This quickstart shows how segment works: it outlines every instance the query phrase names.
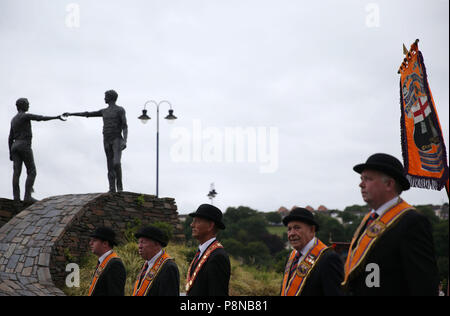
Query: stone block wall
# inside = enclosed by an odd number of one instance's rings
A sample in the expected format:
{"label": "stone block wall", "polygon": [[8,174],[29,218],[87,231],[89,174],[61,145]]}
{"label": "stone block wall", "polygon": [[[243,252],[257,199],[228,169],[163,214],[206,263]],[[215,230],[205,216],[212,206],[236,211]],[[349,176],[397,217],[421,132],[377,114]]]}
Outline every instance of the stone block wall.
{"label": "stone block wall", "polygon": [[102,194],[84,205],[83,209],[76,214],[73,219],[66,218],[66,221],[71,221],[71,225],[66,230],[63,237],[57,242],[53,248],[50,265],[50,270],[54,280],[57,285],[62,285],[67,274],[65,270],[66,265],[71,262],[78,263],[78,259],[89,252],[89,236],[96,227],[104,226],[111,227],[116,233],[116,238],[119,243],[125,242],[124,234],[128,228],[136,226],[137,221],[142,224],[138,226],[148,225],[157,222],[166,222],[172,225],[174,235],[172,241],[182,241],[184,237],[181,224],[179,223],[177,209],[174,199],[170,198],[157,198],[151,195],[142,195],[134,193],[124,192],[120,193]]}
{"label": "stone block wall", "polygon": [[97,226],[109,226],[117,232],[119,242],[123,240],[127,225],[135,225],[137,218],[143,226],[158,221],[169,222],[174,228],[174,236],[172,241],[181,241],[183,237],[181,225],[178,220],[177,208],[173,198],[157,198],[153,196],[127,192],[115,193],[83,194],[52,197],[35,203],[18,214],[0,229],[0,295],[64,295],[54,284],[63,285],[67,273],[65,269],[66,265],[73,262],[77,263],[81,256],[89,252],[89,236]]}
{"label": "stone block wall", "polygon": [[27,207],[27,205],[25,205],[21,202],[16,202],[12,200],[8,199],[0,198],[0,228],[8,222],[17,214]]}

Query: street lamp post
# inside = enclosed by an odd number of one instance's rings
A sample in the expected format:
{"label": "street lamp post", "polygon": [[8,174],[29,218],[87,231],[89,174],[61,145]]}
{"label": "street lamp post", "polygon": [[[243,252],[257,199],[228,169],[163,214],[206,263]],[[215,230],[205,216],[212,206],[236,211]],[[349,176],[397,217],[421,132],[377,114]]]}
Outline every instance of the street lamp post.
{"label": "street lamp post", "polygon": [[152,119],[147,115],[147,111],[146,108],[147,104],[151,103],[155,105],[157,109],[157,123],[156,146],[156,197],[160,196],[159,195],[159,107],[162,103],[166,103],[169,105],[170,109],[169,110],[169,114],[164,118],[166,119],[170,122],[176,119],[177,119],[177,117],[173,115],[173,111],[171,103],[169,101],[163,100],[159,102],[153,101],[155,100],[149,100],[151,101],[147,101],[144,105],[144,108],[142,112],[142,115],[137,118],[140,119],[142,123],[146,124],[148,120]]}
{"label": "street lamp post", "polygon": [[213,199],[216,197],[217,193],[214,186],[214,183],[211,183],[210,188],[210,190],[207,196],[210,200],[212,205],[213,205]]}

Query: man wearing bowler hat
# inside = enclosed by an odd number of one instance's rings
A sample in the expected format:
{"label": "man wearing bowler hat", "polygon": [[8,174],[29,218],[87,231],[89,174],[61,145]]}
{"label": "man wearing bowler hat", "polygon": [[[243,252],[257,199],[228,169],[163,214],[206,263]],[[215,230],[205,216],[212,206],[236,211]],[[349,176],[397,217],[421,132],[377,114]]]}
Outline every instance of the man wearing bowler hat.
{"label": "man wearing bowler hat", "polygon": [[203,204],[198,207],[196,212],[189,214],[194,219],[191,225],[192,231],[192,236],[198,240],[200,244],[197,252],[189,267],[186,280],[186,290],[187,296],[228,296],[231,269],[228,255],[221,244],[217,241],[216,237],[219,229],[226,229],[222,221],[222,213],[217,207],[207,204]]}
{"label": "man wearing bowler hat", "polygon": [[167,246],[168,242],[168,236],[161,230],[154,226],[148,226],[139,230],[135,235],[138,240],[139,254],[145,261],[140,273],[135,283],[133,292],[133,296],[179,296],[179,271],[175,262],[163,248]]}
{"label": "man wearing bowler hat", "polygon": [[364,218],[354,234],[345,265],[345,279],[343,284],[350,295],[362,295],[366,296],[379,295],[385,296],[392,295],[438,295],[438,273],[435,256],[431,227],[426,217],[418,213],[416,209],[401,199],[400,194],[410,188],[410,183],[406,177],[403,166],[399,160],[389,154],[377,153],[369,157],[365,163],[354,166],[353,170],[361,175],[360,187],[363,200],[367,203],[371,210]]}
{"label": "man wearing bowler hat", "polygon": [[286,265],[282,285],[281,296],[338,296],[342,295],[341,283],[343,279],[344,273],[343,264],[339,256],[332,249],[321,242],[315,235],[319,228],[319,226],[311,212],[304,208],[295,208],[283,220],[283,224],[288,228],[288,239],[292,247],[294,248],[289,257]]}
{"label": "man wearing bowler hat", "polygon": [[126,279],[126,271],[121,259],[115,252],[113,248],[116,244],[114,231],[107,227],[99,227],[94,232],[90,237],[91,237],[89,244],[92,252],[99,258],[98,261],[89,290],[89,296],[124,296],[124,290]]}

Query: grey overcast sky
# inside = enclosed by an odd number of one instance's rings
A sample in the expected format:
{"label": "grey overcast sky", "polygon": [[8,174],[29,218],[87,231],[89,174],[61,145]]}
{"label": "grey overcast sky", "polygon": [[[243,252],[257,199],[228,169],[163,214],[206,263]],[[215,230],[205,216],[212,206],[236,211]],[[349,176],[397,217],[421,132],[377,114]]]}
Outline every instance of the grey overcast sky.
{"label": "grey overcast sky", "polygon": [[[408,47],[418,37],[448,152],[449,137],[449,0],[369,1],[355,0],[327,1],[261,0],[82,0],[76,1],[32,0],[0,0],[0,197],[12,198],[12,164],[9,160],[7,142],[11,119],[16,113],[15,102],[20,96],[30,99],[30,113],[49,115],[78,111],[93,111],[105,107],[103,99],[105,90],[114,89],[119,93],[118,104],[126,108],[129,130],[128,146],[122,157],[125,191],[155,194],[156,134],[156,107],[148,106],[151,121],[144,126],[137,118],[147,100],[169,100],[178,119],[172,126],[163,119],[168,109],[167,102],[160,106],[160,196],[175,197],[180,213],[194,211],[199,204],[209,202],[206,196],[213,181],[218,194],[213,203],[224,210],[229,206],[245,205],[265,212],[295,205],[342,209],[349,205],[364,204],[358,186],[360,177],[351,168],[376,152],[387,152],[401,159],[400,130],[399,77],[397,70],[402,60],[402,43]],[[33,122],[33,149],[38,172],[34,197],[39,198],[65,194],[103,192],[107,190],[106,162],[102,141],[102,119],[71,117],[67,121]],[[439,204],[449,201],[445,192],[413,188],[402,195],[411,204]],[[22,188],[27,174],[24,169],[21,180]]]}

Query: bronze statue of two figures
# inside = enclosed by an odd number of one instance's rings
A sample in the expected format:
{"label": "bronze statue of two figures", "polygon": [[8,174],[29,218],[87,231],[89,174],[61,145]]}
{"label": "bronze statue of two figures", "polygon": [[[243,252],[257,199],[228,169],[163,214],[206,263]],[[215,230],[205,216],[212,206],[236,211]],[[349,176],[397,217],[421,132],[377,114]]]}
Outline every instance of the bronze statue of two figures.
{"label": "bronze statue of two figures", "polygon": [[72,116],[95,117],[103,117],[103,136],[104,148],[107,160],[109,188],[109,192],[123,191],[122,179],[121,160],[121,153],[126,147],[128,132],[127,127],[126,114],[124,109],[116,104],[118,94],[113,90],[105,91],[105,102],[109,106],[98,111],[92,112],[65,113],[58,116],[44,116],[27,113],[29,109],[29,101],[25,98],[21,98],[17,100],[16,105],[18,113],[13,117],[8,141],[9,145],[10,160],[13,161],[14,170],[13,173],[13,195],[15,201],[20,201],[20,193],[19,180],[24,163],[27,171],[24,200],[25,203],[32,203],[36,201],[32,196],[33,188],[36,176],[36,167],[34,162],[33,153],[31,146],[32,142],[32,134],[31,121],[45,121],[57,119],[65,121],[64,117]]}

